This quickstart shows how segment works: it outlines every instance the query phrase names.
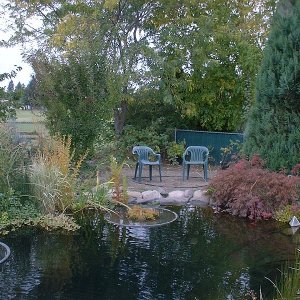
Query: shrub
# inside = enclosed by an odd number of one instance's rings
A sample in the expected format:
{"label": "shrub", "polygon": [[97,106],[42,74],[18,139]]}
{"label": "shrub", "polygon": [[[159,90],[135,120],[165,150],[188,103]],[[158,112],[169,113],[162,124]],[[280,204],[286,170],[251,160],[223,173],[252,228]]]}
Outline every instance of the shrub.
{"label": "shrub", "polygon": [[77,161],[73,167],[72,164],[73,153],[71,151],[71,138],[56,138],[51,140],[49,144],[44,146],[34,159],[29,171],[30,182],[31,182],[35,198],[39,201],[42,209],[44,213],[54,213],[56,210],[63,211],[73,203],[75,191],[74,189],[77,175],[84,157]]}
{"label": "shrub", "polygon": [[282,173],[278,173],[269,171],[263,167],[263,161],[255,154],[250,162],[243,159],[234,165],[225,170],[220,171],[212,180],[209,187],[212,198],[218,207],[227,211],[234,215],[242,217],[247,217],[252,220],[267,219],[275,216],[275,212],[288,205],[296,204],[299,196],[298,190],[300,185],[300,178],[293,176],[287,176]]}
{"label": "shrub", "polygon": [[185,142],[175,143],[177,142],[173,141],[168,144],[167,153],[168,159],[171,165],[178,165],[182,158],[185,148]]}

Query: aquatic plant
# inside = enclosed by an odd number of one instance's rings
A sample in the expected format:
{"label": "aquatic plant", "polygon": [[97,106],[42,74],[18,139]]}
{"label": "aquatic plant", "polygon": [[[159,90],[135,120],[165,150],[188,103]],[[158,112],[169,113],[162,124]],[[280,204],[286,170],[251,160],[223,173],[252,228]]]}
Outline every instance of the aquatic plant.
{"label": "aquatic plant", "polygon": [[127,214],[128,218],[134,220],[138,221],[155,220],[159,215],[159,214],[155,209],[149,208],[144,208],[138,205],[135,205],[128,209]]}

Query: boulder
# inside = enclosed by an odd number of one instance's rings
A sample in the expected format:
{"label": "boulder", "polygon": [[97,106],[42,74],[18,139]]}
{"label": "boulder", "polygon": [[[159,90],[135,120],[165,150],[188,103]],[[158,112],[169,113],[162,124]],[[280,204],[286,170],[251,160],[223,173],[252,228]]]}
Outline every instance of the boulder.
{"label": "boulder", "polygon": [[158,191],[154,190],[150,190],[142,192],[142,199],[146,201],[156,200],[161,198],[162,197],[161,195]]}
{"label": "boulder", "polygon": [[184,191],[176,190],[171,192],[170,192],[167,198],[177,199],[186,198],[185,196],[185,192]]}

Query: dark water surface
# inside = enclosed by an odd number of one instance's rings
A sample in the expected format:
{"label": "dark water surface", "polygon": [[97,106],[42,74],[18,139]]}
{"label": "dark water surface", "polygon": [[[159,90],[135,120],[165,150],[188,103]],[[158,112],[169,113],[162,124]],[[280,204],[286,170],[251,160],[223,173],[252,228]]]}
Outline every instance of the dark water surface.
{"label": "dark water surface", "polygon": [[251,299],[247,296],[248,290],[254,290],[257,295],[261,286],[265,299],[272,299],[272,285],[265,277],[275,280],[279,273],[277,268],[281,268],[287,259],[293,259],[299,234],[291,235],[289,228],[280,228],[276,222],[265,222],[253,225],[246,221],[223,215],[215,215],[209,210],[183,207],[185,208],[171,208],[178,213],[179,217],[175,222],[165,226],[146,228],[141,227],[129,228],[120,228],[107,223],[102,216],[79,217],[81,229],[76,235],[66,235],[42,232],[28,229],[13,233],[0,240],[11,247],[12,254],[10,258],[0,266],[0,299],[134,299],[202,299],[206,300],[229,299]]}

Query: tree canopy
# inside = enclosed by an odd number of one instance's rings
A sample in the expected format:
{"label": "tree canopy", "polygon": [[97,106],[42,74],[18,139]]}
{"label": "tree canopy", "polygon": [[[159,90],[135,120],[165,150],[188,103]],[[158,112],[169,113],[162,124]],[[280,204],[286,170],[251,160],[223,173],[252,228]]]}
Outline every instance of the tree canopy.
{"label": "tree canopy", "polygon": [[[57,113],[54,105],[61,106],[69,94],[69,111],[80,109],[82,98],[92,96],[94,104],[99,108],[97,118],[106,120],[113,118],[116,135],[120,136],[126,123],[128,106],[142,100],[140,96],[143,90],[148,95],[151,89],[155,95],[159,91],[162,102],[172,106],[196,129],[221,130],[229,131],[241,129],[249,107],[252,103],[254,92],[254,81],[261,58],[262,49],[268,30],[269,19],[273,11],[275,0],[229,1],[212,0],[208,1],[186,0],[175,1],[165,0],[101,0],[93,1],[79,0],[73,1],[43,0],[25,1],[14,0],[8,2],[5,7],[11,16],[16,34],[11,38],[10,43],[35,40],[36,50],[33,46],[27,53],[36,73],[37,87],[45,97],[40,97],[47,109],[52,124],[62,124],[65,117]],[[61,76],[55,76],[63,69],[68,70],[71,79],[66,86],[63,80],[55,82]],[[74,64],[79,64],[86,77],[85,81],[77,73],[80,67],[76,68]],[[74,86],[80,87],[80,92],[75,94]],[[86,122],[95,115],[86,115]],[[53,131],[62,131],[61,127],[55,127]],[[83,86],[92,84],[92,87]]]}

